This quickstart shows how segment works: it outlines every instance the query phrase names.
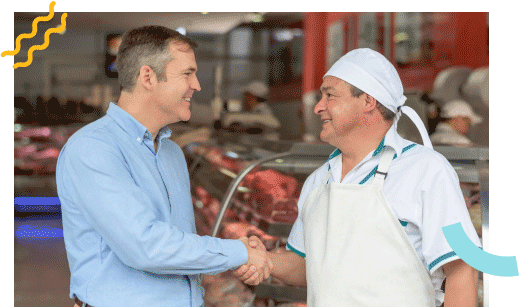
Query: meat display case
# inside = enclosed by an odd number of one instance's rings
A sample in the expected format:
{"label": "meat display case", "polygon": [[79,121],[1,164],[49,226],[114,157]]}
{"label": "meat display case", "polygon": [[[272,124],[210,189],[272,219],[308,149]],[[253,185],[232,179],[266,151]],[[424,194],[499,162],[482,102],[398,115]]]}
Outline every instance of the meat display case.
{"label": "meat display case", "polygon": [[[323,164],[335,148],[324,144],[309,144],[279,141],[268,141],[251,135],[227,134],[210,143],[190,144],[184,147],[190,176],[198,234],[234,239],[247,235],[257,234],[270,252],[285,248],[287,238],[297,215],[297,201],[302,185],[306,179],[312,172]],[[250,287],[256,298],[273,300],[277,302],[306,302],[306,288],[283,285],[274,278],[270,278],[257,287]],[[266,195],[265,191],[259,192],[262,188],[275,190],[279,189],[280,194]],[[275,209],[268,213],[262,208],[271,206]],[[276,211],[283,214],[272,214]]]}
{"label": "meat display case", "polygon": [[[323,164],[335,148],[326,144],[310,144],[295,142],[273,141],[264,140],[252,135],[241,135],[227,134],[209,143],[188,144],[184,149],[189,167],[198,234],[230,238],[235,238],[254,234],[260,237],[267,249],[275,252],[284,248],[294,220],[297,216],[297,208],[288,214],[288,218],[274,219],[261,211],[258,203],[256,208],[254,193],[258,186],[250,184],[247,177],[264,172],[279,178],[295,178],[298,183],[297,191],[291,195],[292,206],[296,206],[301,187],[308,175]],[[489,155],[488,148],[469,148],[435,147],[435,150],[444,155],[450,162],[458,174],[464,195],[468,197],[480,192],[481,215],[481,231],[477,231],[482,237],[484,250],[487,250],[488,217]],[[285,285],[272,278],[256,286],[251,288],[256,297],[270,299],[276,302],[306,302],[306,288]],[[469,186],[475,187],[472,192],[464,190]],[[484,277],[484,288],[487,289],[487,281]]]}

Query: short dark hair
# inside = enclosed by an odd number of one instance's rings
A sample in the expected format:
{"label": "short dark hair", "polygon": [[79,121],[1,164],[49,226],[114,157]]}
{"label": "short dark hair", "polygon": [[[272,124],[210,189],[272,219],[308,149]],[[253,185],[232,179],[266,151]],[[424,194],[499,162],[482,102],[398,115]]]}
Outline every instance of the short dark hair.
{"label": "short dark hair", "polygon": [[118,81],[123,91],[132,91],[135,86],[139,71],[143,65],[148,65],[157,75],[159,81],[165,81],[165,67],[172,59],[172,54],[169,48],[170,42],[177,42],[187,44],[190,48],[194,49],[198,46],[194,41],[174,30],[161,26],[144,26],[126,32],[123,36],[121,44],[117,55],[116,66],[118,70]]}
{"label": "short dark hair", "polygon": [[[395,115],[395,113],[384,106],[378,101],[377,102],[377,108],[383,117],[386,121],[390,121],[394,119]],[[355,86],[347,82],[345,83],[350,87],[351,95],[357,98],[363,94],[366,93]]]}

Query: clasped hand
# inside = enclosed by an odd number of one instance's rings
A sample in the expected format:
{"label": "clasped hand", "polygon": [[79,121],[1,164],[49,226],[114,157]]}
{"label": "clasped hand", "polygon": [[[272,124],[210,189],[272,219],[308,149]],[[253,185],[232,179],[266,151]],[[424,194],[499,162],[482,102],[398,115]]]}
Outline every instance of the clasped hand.
{"label": "clasped hand", "polygon": [[232,272],[240,280],[249,285],[256,285],[269,277],[272,269],[274,268],[273,264],[269,258],[265,246],[261,242],[259,238],[255,236],[248,238],[244,237],[239,240],[244,243],[248,252],[248,262]]}

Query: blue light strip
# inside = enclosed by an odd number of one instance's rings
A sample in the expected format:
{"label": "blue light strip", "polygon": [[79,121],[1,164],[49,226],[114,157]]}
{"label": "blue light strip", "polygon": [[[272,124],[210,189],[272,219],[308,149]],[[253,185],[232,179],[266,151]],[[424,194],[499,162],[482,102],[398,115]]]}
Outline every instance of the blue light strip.
{"label": "blue light strip", "polygon": [[15,230],[15,238],[19,239],[23,239],[31,241],[41,241],[49,239],[63,238],[63,230],[55,227],[51,227],[46,225],[33,225],[27,224],[29,225],[22,225]]}
{"label": "blue light strip", "polygon": [[37,212],[60,211],[60,201],[58,197],[14,197],[14,203],[15,209],[20,212]]}

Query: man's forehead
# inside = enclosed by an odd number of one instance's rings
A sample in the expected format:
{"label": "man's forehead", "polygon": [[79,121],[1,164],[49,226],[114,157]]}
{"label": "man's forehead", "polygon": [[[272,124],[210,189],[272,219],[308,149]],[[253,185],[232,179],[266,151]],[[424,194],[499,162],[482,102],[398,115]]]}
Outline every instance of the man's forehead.
{"label": "man's forehead", "polygon": [[333,76],[325,76],[323,80],[323,82],[320,88],[321,91],[332,90],[339,90],[343,88],[341,87],[347,84],[341,79]]}
{"label": "man's forehead", "polygon": [[194,51],[191,46],[183,42],[170,42],[169,47],[171,52],[174,56],[174,58],[178,57],[189,58],[195,61],[195,55]]}
{"label": "man's forehead", "polygon": [[171,50],[175,50],[183,52],[193,52],[193,50],[191,46],[187,43],[180,41],[172,41],[169,44],[169,48],[170,46]]}
{"label": "man's forehead", "polygon": [[170,42],[170,46],[173,57],[169,64],[178,66],[181,70],[188,70],[197,71],[197,65],[194,52],[192,48],[188,44],[180,42]]}

